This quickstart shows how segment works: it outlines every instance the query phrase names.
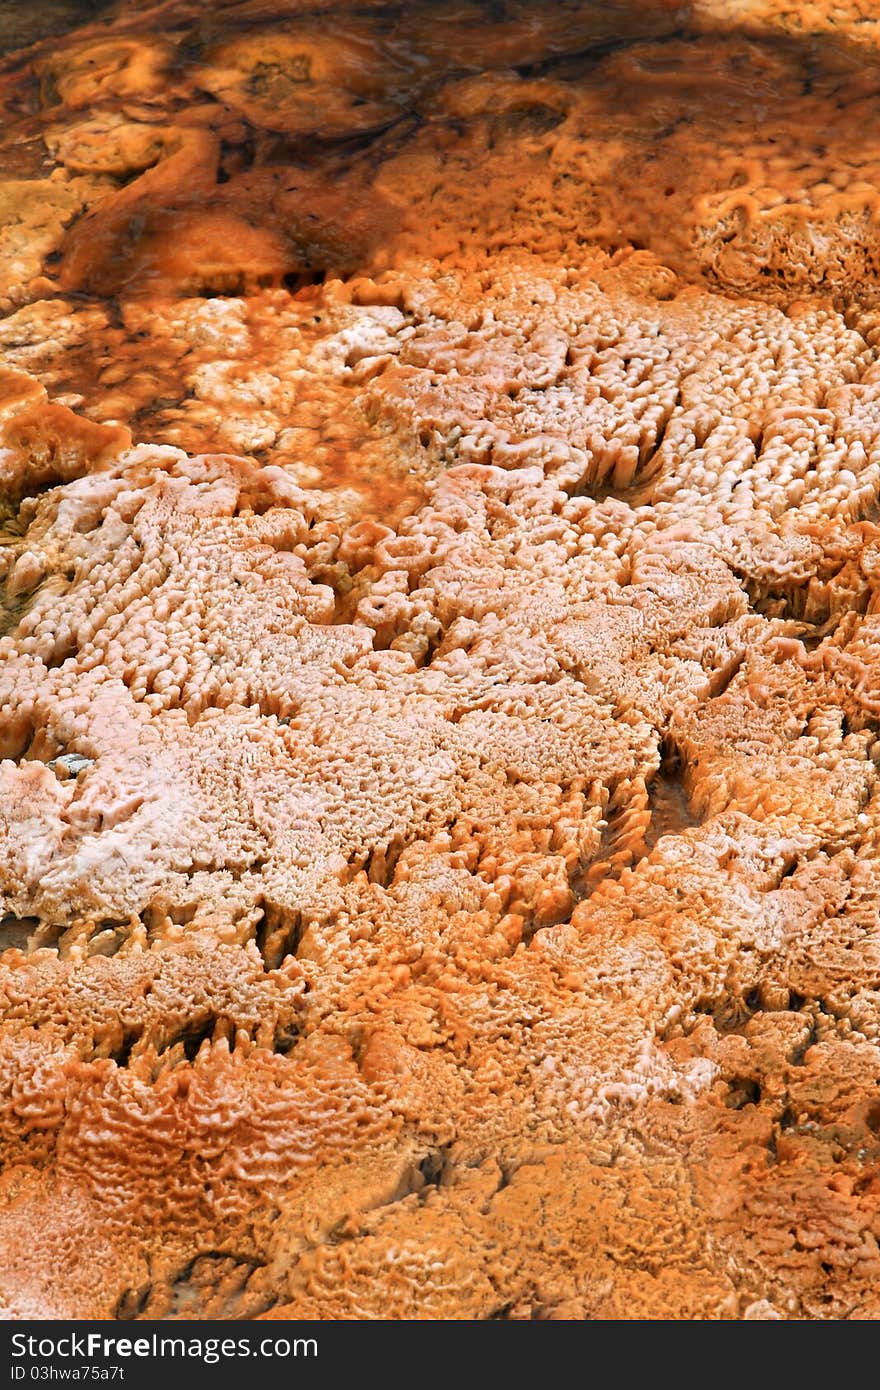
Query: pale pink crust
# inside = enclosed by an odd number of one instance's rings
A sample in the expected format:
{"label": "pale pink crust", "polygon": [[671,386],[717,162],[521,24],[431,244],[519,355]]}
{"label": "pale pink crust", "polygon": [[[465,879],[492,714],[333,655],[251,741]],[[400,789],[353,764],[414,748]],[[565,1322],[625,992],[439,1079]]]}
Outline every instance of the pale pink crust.
{"label": "pale pink crust", "polygon": [[231,4],[174,1],[120,5],[112,20],[0,62],[0,556],[0,1308],[6,1318],[866,1318],[880,1316],[880,988],[880,380],[875,226],[880,158],[868,118],[880,33],[868,7],[695,0],[691,6],[411,6],[393,27],[383,6]]}

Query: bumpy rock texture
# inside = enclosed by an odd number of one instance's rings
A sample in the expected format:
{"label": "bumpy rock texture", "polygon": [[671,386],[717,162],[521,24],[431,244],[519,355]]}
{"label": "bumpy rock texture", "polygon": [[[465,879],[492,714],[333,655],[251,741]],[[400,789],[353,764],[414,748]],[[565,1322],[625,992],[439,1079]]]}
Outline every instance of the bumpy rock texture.
{"label": "bumpy rock texture", "polygon": [[173,0],[103,7],[94,22],[0,61],[0,593],[0,1148],[0,1305],[6,1317],[433,1318],[871,1318],[880,1315],[880,151],[873,116],[880,74],[880,23],[869,3],[461,3],[388,6]]}

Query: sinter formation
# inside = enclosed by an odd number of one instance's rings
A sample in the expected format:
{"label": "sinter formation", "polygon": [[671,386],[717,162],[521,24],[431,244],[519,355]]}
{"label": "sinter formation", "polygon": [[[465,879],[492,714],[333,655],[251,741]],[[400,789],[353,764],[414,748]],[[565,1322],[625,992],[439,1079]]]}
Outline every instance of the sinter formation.
{"label": "sinter formation", "polygon": [[290,1318],[871,1318],[880,1316],[880,314],[880,27],[876,4],[743,0],[386,5],[177,0],[98,6],[89,24],[8,54],[0,63],[0,593],[0,1147],[0,1304],[6,1316]]}

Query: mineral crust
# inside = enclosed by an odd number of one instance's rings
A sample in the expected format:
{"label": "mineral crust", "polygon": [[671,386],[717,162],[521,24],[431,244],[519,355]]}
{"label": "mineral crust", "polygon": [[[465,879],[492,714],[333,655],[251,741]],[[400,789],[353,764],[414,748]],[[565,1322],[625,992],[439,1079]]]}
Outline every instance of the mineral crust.
{"label": "mineral crust", "polygon": [[332,0],[104,4],[92,22],[8,53],[0,64],[0,1301],[5,1318],[831,1319],[880,1317],[880,147],[870,118],[880,85],[880,26],[871,4],[761,0],[628,3],[341,5]]}

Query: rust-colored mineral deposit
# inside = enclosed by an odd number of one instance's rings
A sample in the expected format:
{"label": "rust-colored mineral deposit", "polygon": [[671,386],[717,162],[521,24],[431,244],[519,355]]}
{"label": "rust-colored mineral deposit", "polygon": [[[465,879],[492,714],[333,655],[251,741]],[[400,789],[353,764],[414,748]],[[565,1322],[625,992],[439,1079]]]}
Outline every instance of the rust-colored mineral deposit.
{"label": "rust-colored mineral deposit", "polygon": [[76,6],[61,0],[54,32],[39,5],[0,24],[0,1300],[5,1318],[859,1319],[880,1317],[880,22],[874,0],[568,0],[346,5],[345,0],[180,0]]}

